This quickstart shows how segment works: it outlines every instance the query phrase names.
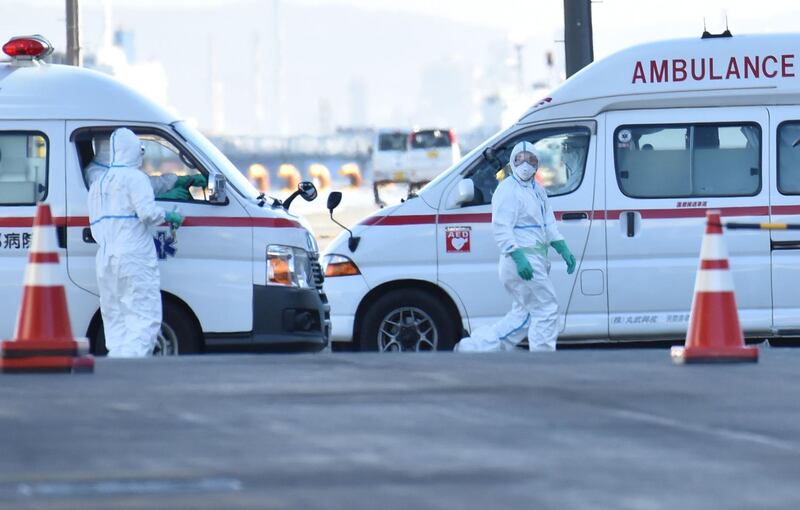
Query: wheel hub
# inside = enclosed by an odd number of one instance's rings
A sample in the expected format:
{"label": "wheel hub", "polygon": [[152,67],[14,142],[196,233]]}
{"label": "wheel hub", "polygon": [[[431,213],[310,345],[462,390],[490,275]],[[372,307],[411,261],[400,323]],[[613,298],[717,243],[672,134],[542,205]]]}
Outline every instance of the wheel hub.
{"label": "wheel hub", "polygon": [[398,352],[409,351],[414,352],[436,350],[438,342],[438,332],[432,319],[424,310],[414,307],[404,307],[392,311],[382,320],[379,331],[378,347],[381,352]]}
{"label": "wheel hub", "polygon": [[415,326],[413,325],[405,325],[400,328],[399,340],[405,350],[415,350],[417,342],[420,340],[420,335]]}
{"label": "wheel hub", "polygon": [[174,330],[166,323],[162,321],[162,325],[157,337],[153,352],[153,356],[173,356],[179,354],[177,336]]}

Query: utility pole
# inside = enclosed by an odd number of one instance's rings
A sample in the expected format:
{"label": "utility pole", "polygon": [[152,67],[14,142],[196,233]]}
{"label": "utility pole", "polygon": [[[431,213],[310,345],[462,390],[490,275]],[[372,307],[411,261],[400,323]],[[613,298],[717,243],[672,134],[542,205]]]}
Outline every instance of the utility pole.
{"label": "utility pole", "polygon": [[514,46],[516,54],[516,60],[517,86],[520,93],[524,92],[525,88],[524,78],[523,71],[523,62],[522,55],[523,45],[518,43]]}
{"label": "utility pole", "polygon": [[566,74],[568,78],[593,61],[593,43],[591,9],[591,0],[564,0],[565,45]]}
{"label": "utility pole", "polygon": [[66,0],[66,29],[67,39],[67,64],[75,66],[81,66],[79,27],[79,0]]}

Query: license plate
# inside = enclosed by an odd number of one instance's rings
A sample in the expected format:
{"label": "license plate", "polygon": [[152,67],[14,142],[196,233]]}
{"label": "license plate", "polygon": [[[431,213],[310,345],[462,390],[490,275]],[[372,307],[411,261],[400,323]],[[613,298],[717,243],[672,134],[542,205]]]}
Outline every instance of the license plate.
{"label": "license plate", "polygon": [[393,175],[393,180],[398,181],[400,181],[405,180],[406,176],[405,172],[400,171],[396,171]]}
{"label": "license plate", "polygon": [[439,157],[439,152],[434,150],[427,152],[427,157],[430,159],[435,159]]}

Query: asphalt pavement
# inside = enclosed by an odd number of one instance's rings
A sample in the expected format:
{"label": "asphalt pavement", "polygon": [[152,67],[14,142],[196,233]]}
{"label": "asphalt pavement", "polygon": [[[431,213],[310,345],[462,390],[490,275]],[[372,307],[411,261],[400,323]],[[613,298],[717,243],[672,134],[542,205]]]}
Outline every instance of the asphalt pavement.
{"label": "asphalt pavement", "polygon": [[563,351],[535,356],[526,352],[470,355],[451,353],[393,355],[337,353],[291,355],[226,355],[140,360],[98,360],[95,375],[0,375],[0,509],[15,509],[371,509],[746,509],[799,508],[800,504],[800,350],[771,348],[763,350],[758,365],[672,366],[667,349]]}

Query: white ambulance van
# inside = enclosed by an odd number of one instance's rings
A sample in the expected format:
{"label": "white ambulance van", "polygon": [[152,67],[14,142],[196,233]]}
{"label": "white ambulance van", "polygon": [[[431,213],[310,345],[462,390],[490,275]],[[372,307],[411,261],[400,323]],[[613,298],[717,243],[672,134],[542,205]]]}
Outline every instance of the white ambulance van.
{"label": "white ambulance van", "polygon": [[[706,209],[720,209],[724,218],[746,222],[800,222],[800,34],[747,36],[713,36],[640,45],[614,54],[583,69],[532,108],[513,126],[488,140],[403,204],[379,211],[353,228],[357,247],[343,234],[325,251],[326,287],[333,311],[333,341],[353,341],[359,349],[398,350],[450,349],[462,335],[505,314],[511,303],[497,277],[498,251],[492,236],[490,202],[514,144],[522,140],[535,144],[541,163],[536,179],[548,191],[561,232],[580,264],[571,276],[559,256],[551,252],[552,273],[563,320],[559,341],[670,339],[683,338],[687,327]],[[741,322],[748,337],[800,335],[800,237],[792,231],[726,231]]]}
{"label": "white ambulance van", "polygon": [[[211,185],[209,190],[194,188],[190,200],[157,201],[167,210],[177,207],[187,219],[173,239],[166,224],[153,231],[160,263],[163,303],[163,325],[157,348],[160,354],[196,353],[213,346],[252,346],[258,344],[299,344],[315,351],[327,346],[329,330],[329,310],[324,293],[315,240],[307,223],[278,204],[268,202],[205,136],[173,115],[106,75],[86,69],[41,63],[40,58],[52,51],[49,43],[39,36],[14,38],[2,47],[11,60],[0,64],[0,300],[0,338],[13,336],[36,203],[49,203],[55,218],[71,322],[75,335],[90,337],[93,352],[105,353],[95,273],[96,244],[90,232],[87,208],[87,186],[83,170],[93,160],[96,141],[123,125],[133,130],[145,144],[144,169],[149,174],[203,174]],[[307,199],[317,194],[312,185],[299,194]]]}

